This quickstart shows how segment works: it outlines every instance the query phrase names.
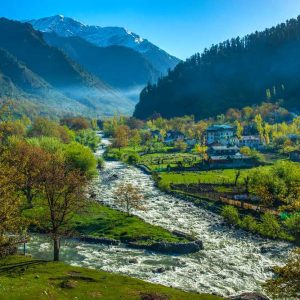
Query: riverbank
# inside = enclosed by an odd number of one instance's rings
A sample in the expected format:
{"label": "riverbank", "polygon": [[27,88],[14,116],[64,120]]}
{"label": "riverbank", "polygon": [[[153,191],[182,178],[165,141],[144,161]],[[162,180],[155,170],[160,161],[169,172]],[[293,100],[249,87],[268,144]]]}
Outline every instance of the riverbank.
{"label": "riverbank", "polygon": [[[171,232],[159,226],[152,225],[146,222],[137,216],[129,215],[121,211],[114,209],[91,200],[87,202],[86,206],[84,211],[75,215],[70,223],[69,229],[72,233],[71,237],[86,242],[114,245],[122,243],[130,247],[168,253],[176,253],[180,254],[187,253],[191,253],[202,249],[202,243],[189,236],[179,232]],[[38,206],[25,210],[23,213],[31,224],[30,228],[32,232],[43,233],[43,224],[36,222],[37,219],[41,220],[38,214],[42,215],[42,206]]]}
{"label": "riverbank", "polygon": [[7,299],[29,300],[40,299],[112,299],[134,299],[147,300],[151,299],[164,300],[179,300],[183,299],[198,300],[218,300],[223,298],[217,296],[185,292],[177,289],[165,287],[161,285],[148,283],[140,280],[120,275],[78,267],[71,266],[63,263],[57,263],[38,260],[34,260],[28,257],[18,256],[13,256],[0,260],[0,299]]}

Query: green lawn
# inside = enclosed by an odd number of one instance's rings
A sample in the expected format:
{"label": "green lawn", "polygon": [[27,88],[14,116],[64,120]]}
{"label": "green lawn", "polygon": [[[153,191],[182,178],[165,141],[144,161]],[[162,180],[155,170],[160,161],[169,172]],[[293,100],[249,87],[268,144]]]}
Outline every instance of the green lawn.
{"label": "green lawn", "polygon": [[[117,240],[124,239],[132,241],[138,241],[142,243],[150,243],[156,241],[182,242],[187,240],[176,236],[161,227],[152,225],[135,216],[128,216],[126,213],[107,207],[95,202],[87,202],[88,204],[84,212],[81,213],[74,216],[71,224],[71,228],[80,234],[96,237],[103,237],[117,239]],[[37,207],[35,208],[26,210],[23,214],[31,220],[35,216],[41,213],[41,208]]]}
{"label": "green lawn", "polygon": [[140,163],[145,165],[150,169],[154,171],[157,170],[162,169],[166,169],[169,165],[171,168],[176,167],[177,167],[179,162],[181,162],[183,167],[190,167],[200,162],[201,160],[199,156],[199,155],[187,153],[182,153],[178,152],[176,153],[163,153],[147,154],[142,156],[140,162]]}
{"label": "green lawn", "polygon": [[[238,170],[234,169],[227,169],[223,170],[212,170],[208,171],[190,172],[180,172],[160,173],[159,175],[163,184],[168,184],[172,183],[177,184],[203,183],[222,184],[230,184],[234,183],[236,171]],[[239,181],[242,181],[252,169],[243,169],[240,176]]]}
{"label": "green lawn", "polygon": [[[124,299],[154,299],[161,300],[182,299],[217,300],[222,298],[211,295],[202,295],[193,293],[189,293],[159,285],[147,283],[140,280],[120,275],[116,275],[111,273],[70,266],[63,263],[45,262],[33,260],[31,258],[19,256],[13,256],[0,260],[0,299],[20,300],[65,299],[103,299],[107,300]],[[150,295],[158,297],[149,298]]]}

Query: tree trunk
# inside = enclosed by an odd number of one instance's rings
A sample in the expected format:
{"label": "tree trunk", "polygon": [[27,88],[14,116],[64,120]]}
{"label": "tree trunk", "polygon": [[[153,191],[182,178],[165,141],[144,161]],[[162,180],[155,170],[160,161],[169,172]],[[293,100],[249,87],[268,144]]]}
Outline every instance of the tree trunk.
{"label": "tree trunk", "polygon": [[54,259],[52,260],[56,261],[59,261],[59,257],[60,245],[60,241],[58,237],[54,237],[53,239],[54,251]]}
{"label": "tree trunk", "polygon": [[33,195],[31,189],[32,188],[27,188],[26,191],[26,196],[28,205],[31,209],[33,206],[32,202],[33,200]]}

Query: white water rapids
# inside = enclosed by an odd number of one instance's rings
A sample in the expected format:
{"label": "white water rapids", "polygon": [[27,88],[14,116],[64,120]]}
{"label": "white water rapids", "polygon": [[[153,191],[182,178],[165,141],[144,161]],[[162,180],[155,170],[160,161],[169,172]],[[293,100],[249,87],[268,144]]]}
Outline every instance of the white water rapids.
{"label": "white water rapids", "polygon": [[[263,239],[241,230],[232,229],[222,225],[222,217],[170,195],[167,195],[156,188],[151,177],[134,167],[128,166],[120,162],[106,162],[105,168],[101,173],[101,177],[95,183],[95,191],[97,195],[97,200],[108,205],[113,205],[113,196],[116,186],[121,182],[127,181],[136,185],[144,192],[146,211],[135,211],[134,213],[150,223],[172,230],[176,229],[184,232],[191,233],[203,241],[204,250],[188,255],[167,255],[127,248],[123,245],[117,246],[97,245],[68,241],[62,245],[61,254],[62,260],[73,265],[102,269],[108,271],[122,273],[148,281],[189,290],[207,293],[214,293],[225,296],[240,293],[246,291],[262,291],[261,284],[273,275],[271,270],[274,265],[282,264],[292,246],[287,243]],[[28,252],[39,258],[51,258],[51,243],[43,236],[34,236],[28,247]],[[159,267],[163,267],[165,271],[161,273],[153,272]],[[128,263],[132,259],[136,259],[138,263]]]}

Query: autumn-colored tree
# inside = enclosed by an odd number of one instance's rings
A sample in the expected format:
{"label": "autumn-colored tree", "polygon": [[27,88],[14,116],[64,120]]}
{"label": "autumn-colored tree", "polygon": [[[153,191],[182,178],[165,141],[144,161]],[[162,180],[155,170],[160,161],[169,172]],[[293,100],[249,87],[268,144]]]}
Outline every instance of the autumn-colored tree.
{"label": "autumn-colored tree", "polygon": [[237,119],[234,123],[236,128],[236,134],[238,139],[240,140],[242,137],[243,131],[243,127],[239,121]]}
{"label": "autumn-colored tree", "polygon": [[285,266],[281,267],[275,267],[274,270],[275,276],[271,279],[267,280],[264,286],[267,293],[274,297],[274,299],[300,299],[300,247],[291,253],[289,258]]}
{"label": "autumn-colored tree", "polygon": [[187,148],[187,144],[182,140],[177,140],[176,142],[175,140],[174,147],[181,152],[185,152]]}
{"label": "autumn-colored tree", "polygon": [[267,145],[270,144],[270,135],[272,128],[268,123],[265,123],[264,130],[264,138],[265,142]]}
{"label": "autumn-colored tree", "polygon": [[261,142],[264,138],[264,135],[263,120],[260,114],[259,114],[255,116],[254,121],[254,122],[256,126],[256,128],[259,134]]}
{"label": "autumn-colored tree", "polygon": [[120,149],[120,148],[128,146],[129,140],[129,127],[125,125],[121,125],[120,127],[119,125],[115,132],[114,137],[114,139],[113,146]]}
{"label": "autumn-colored tree", "polygon": [[60,125],[53,121],[46,118],[38,118],[36,119],[35,119],[29,131],[29,136],[32,137],[38,137],[42,136],[51,137],[55,137],[66,143],[67,142],[69,142],[72,138],[71,134],[67,127],[60,126]]}
{"label": "autumn-colored tree", "polygon": [[135,129],[134,129],[130,131],[130,137],[129,142],[130,146],[134,147],[134,149],[141,144],[141,136],[139,130]]}
{"label": "autumn-colored tree", "polygon": [[242,147],[240,149],[240,153],[243,155],[247,156],[251,156],[251,149],[247,146]]}
{"label": "autumn-colored tree", "polygon": [[194,130],[195,135],[194,137],[198,140],[201,145],[204,145],[205,143],[205,132],[208,126],[208,123],[204,121],[199,121],[193,128],[193,132]]}
{"label": "autumn-colored tree", "polygon": [[23,140],[16,139],[10,142],[9,148],[5,151],[3,156],[5,161],[9,167],[14,168],[18,170],[18,175],[12,181],[15,185],[16,190],[20,191],[26,197],[28,205],[32,206],[32,202],[35,195],[39,192],[39,188],[41,179],[41,173],[42,171],[40,167],[42,162],[48,158],[48,154],[44,150],[37,146],[31,144]]}
{"label": "autumn-colored tree", "polygon": [[53,240],[54,250],[54,261],[59,261],[60,243],[61,236],[66,235],[69,231],[69,224],[74,214],[83,208],[85,195],[86,179],[79,171],[69,167],[62,156],[57,154],[51,154],[48,160],[43,163],[43,168],[41,190],[45,200],[45,207],[43,219],[44,220],[43,224]]}
{"label": "autumn-colored tree", "polygon": [[138,188],[133,185],[130,183],[121,183],[117,188],[115,192],[116,204],[117,202],[120,206],[124,207],[128,215],[130,215],[131,210],[134,209],[140,210],[144,209],[143,204],[143,196]]}
{"label": "autumn-colored tree", "polygon": [[60,124],[63,125],[64,125],[71,129],[76,131],[90,128],[91,125],[87,119],[82,117],[74,117],[70,118],[65,118],[61,119]]}
{"label": "autumn-colored tree", "polygon": [[16,104],[13,100],[9,99],[1,99],[0,102],[0,121],[3,122],[10,120],[11,120]]}
{"label": "autumn-colored tree", "polygon": [[21,137],[25,136],[26,130],[26,128],[23,123],[19,120],[11,121],[13,120],[9,120],[0,123],[0,140],[2,144],[7,144],[9,137],[14,136]]}
{"label": "autumn-colored tree", "polygon": [[206,160],[208,157],[207,153],[208,147],[206,146],[202,146],[198,144],[196,144],[194,149],[195,149],[196,152],[200,155],[202,159]]}
{"label": "autumn-colored tree", "polygon": [[10,167],[2,163],[0,166],[0,256],[10,254],[10,248],[16,246],[18,241],[21,239],[24,226],[23,218],[21,216],[21,210],[20,212],[21,202],[20,198],[18,195],[14,182],[19,175],[17,168]]}

